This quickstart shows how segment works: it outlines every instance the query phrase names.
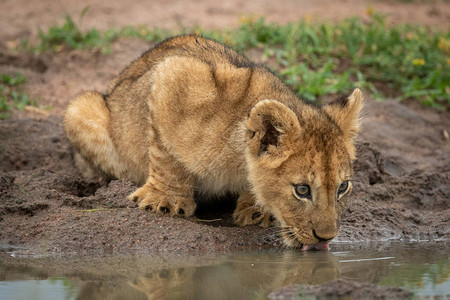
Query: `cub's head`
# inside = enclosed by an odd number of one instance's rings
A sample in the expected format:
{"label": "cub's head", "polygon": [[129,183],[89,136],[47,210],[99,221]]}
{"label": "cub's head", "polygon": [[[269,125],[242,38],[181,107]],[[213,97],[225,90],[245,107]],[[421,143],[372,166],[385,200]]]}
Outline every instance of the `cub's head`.
{"label": "cub's head", "polygon": [[249,166],[249,178],[258,203],[270,211],[280,223],[284,240],[287,245],[307,249],[314,245],[327,248],[327,243],[338,234],[341,216],[352,189],[352,162],[355,158],[354,139],[359,130],[359,116],[363,103],[363,95],[357,88],[349,97],[340,99],[320,108],[302,104],[294,111],[278,101],[272,100],[263,100],[254,106],[247,122],[247,146],[246,159]]}

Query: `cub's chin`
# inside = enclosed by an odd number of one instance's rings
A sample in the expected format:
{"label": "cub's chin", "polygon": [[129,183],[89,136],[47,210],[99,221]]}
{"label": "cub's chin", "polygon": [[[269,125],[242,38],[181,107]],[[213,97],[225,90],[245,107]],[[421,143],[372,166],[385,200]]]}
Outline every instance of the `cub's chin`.
{"label": "cub's chin", "polygon": [[295,234],[291,231],[289,230],[288,232],[284,231],[282,232],[282,236],[284,240],[284,243],[289,247],[302,250],[302,251],[317,250],[321,250],[328,251],[329,249],[329,242],[327,241],[320,241],[316,243],[310,244],[302,243],[299,238],[297,238]]}

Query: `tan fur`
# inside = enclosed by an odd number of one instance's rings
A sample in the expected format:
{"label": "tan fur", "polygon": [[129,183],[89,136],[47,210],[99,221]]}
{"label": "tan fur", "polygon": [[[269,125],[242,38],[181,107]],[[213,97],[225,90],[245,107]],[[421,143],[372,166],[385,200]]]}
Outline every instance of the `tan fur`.
{"label": "tan fur", "polygon": [[[166,41],[145,53],[119,75],[106,95],[93,92],[83,93],[71,102],[65,117],[65,128],[69,139],[82,156],[94,166],[110,176],[129,179],[142,186],[129,198],[138,202],[140,208],[170,215],[190,216],[195,212],[194,191],[212,195],[234,192],[241,194],[234,217],[238,225],[256,224],[269,225],[274,221],[283,227],[284,239],[288,245],[313,244],[319,242],[318,237],[327,240],[337,235],[341,214],[351,190],[351,184],[346,192],[338,196],[337,188],[352,175],[352,161],[355,157],[354,138],[359,129],[358,116],[362,106],[363,97],[358,89],[351,96],[336,101],[322,108],[312,106],[300,101],[269,69],[254,63],[219,43],[195,36],[181,36]],[[294,195],[294,185],[307,184],[311,187],[311,199],[300,199]]]}

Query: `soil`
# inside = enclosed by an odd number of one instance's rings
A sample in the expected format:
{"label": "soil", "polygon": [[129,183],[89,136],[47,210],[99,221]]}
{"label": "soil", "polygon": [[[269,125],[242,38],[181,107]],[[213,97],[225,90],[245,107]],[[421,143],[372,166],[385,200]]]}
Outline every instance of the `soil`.
{"label": "soil", "polygon": [[[15,111],[9,119],[0,121],[0,245],[17,253],[47,255],[130,253],[218,253],[235,250],[283,247],[273,229],[265,230],[258,227],[235,228],[231,223],[232,199],[222,199],[220,207],[201,206],[195,217],[188,219],[162,217],[140,210],[125,197],[137,187],[133,183],[122,180],[100,182],[83,179],[73,164],[73,153],[62,127],[62,118],[69,99],[84,90],[106,90],[109,81],[130,62],[149,47],[149,43],[132,39],[124,39],[114,42],[111,54],[106,55],[94,50],[63,50],[57,53],[32,54],[13,51],[10,46],[20,39],[35,37],[37,30],[63,21],[64,14],[78,15],[85,6],[90,7],[81,27],[105,29],[110,27],[143,24],[168,28],[198,24],[207,28],[233,27],[237,25],[238,16],[252,14],[265,15],[269,21],[286,22],[309,16],[322,20],[335,20],[355,15],[365,18],[367,6],[388,14],[391,22],[412,22],[447,28],[450,22],[450,3],[446,1],[368,1],[346,0],[344,5],[335,1],[285,1],[281,7],[270,1],[227,1],[217,5],[207,1],[133,1],[59,1],[57,6],[52,1],[32,0],[4,0],[0,17],[0,72],[10,74],[22,73],[27,78],[26,91],[32,98],[39,98],[41,106],[52,106],[51,111],[29,108],[22,112]],[[399,102],[388,99],[378,103],[367,94],[362,131],[357,141],[358,158],[355,164],[354,191],[343,219],[340,233],[333,243],[377,240],[410,240],[449,241],[450,234],[450,113],[424,107],[412,101]]]}

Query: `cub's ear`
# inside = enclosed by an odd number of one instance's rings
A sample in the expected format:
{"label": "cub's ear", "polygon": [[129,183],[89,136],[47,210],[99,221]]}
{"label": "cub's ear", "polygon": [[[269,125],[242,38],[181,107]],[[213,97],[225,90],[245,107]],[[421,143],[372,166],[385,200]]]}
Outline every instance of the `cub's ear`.
{"label": "cub's ear", "polygon": [[332,102],[325,106],[324,105],[324,109],[328,115],[332,118],[344,133],[344,138],[348,140],[348,139],[353,140],[359,132],[360,124],[360,113],[362,109],[364,100],[362,92],[358,89],[355,89],[351,95],[347,97],[340,98]]}
{"label": "cub's ear", "polygon": [[275,100],[264,100],[257,103],[251,111],[247,123],[247,135],[248,151],[250,155],[268,167],[275,168],[288,158],[295,150],[301,134],[301,129],[297,118],[293,111],[283,104]]}

